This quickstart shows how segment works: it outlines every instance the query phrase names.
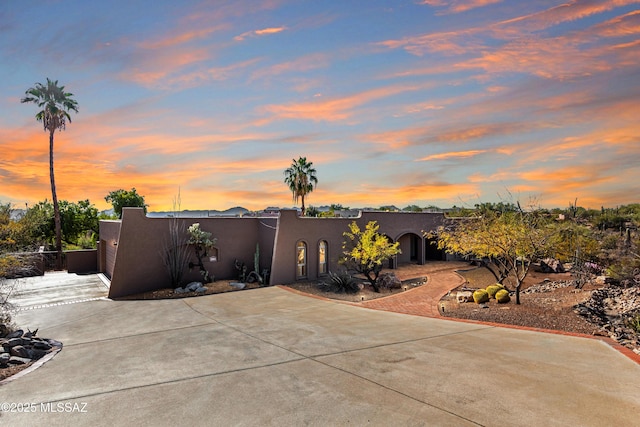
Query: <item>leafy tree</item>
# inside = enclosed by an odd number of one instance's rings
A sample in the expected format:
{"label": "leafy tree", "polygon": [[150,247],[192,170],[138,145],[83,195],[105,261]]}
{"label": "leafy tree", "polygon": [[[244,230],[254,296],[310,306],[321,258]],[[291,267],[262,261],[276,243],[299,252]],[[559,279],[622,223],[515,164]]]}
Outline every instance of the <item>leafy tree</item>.
{"label": "leafy tree", "polygon": [[112,204],[115,213],[120,219],[122,216],[122,208],[127,207],[143,207],[146,215],[148,205],[145,204],[144,196],[138,194],[135,188],[133,188],[129,191],[122,189],[111,191],[105,198],[106,201]]}
{"label": "leafy tree", "polygon": [[408,205],[402,209],[402,211],[409,212],[422,212],[423,210],[423,209],[416,205]]}
{"label": "leafy tree", "polygon": [[472,217],[457,219],[452,227],[440,227],[437,233],[439,249],[467,257],[476,257],[488,261],[491,272],[495,275],[498,282],[503,284],[508,279],[514,282],[516,298],[516,304],[520,304],[520,289],[532,263],[547,254],[551,232],[544,223],[544,218],[536,212],[513,211],[509,210],[499,213],[493,210],[485,210],[483,214]]}
{"label": "leafy tree", "polygon": [[343,256],[339,262],[365,276],[376,292],[381,292],[377,282],[378,277],[383,267],[383,263],[401,252],[399,248],[399,242],[392,243],[386,236],[378,233],[379,226],[376,221],[371,221],[366,225],[365,230],[361,230],[355,221],[349,225],[349,231],[342,233],[346,239],[343,243]]}
{"label": "leafy tree", "polygon": [[313,163],[307,161],[306,157],[299,157],[298,160],[293,159],[291,166],[284,171],[285,178],[284,181],[292,192],[294,201],[297,203],[300,198],[301,200],[301,207],[302,215],[305,216],[305,196],[312,192],[317,184],[316,170],[312,167]]}
{"label": "leafy tree", "polygon": [[[93,241],[99,230],[98,217],[98,211],[87,199],[76,203],[63,200],[59,200],[59,206],[61,221],[61,238],[67,244],[78,244],[79,239],[83,239],[86,235],[90,236],[91,243],[84,244],[94,248]],[[53,240],[55,236],[54,213],[53,203],[46,200],[31,206],[19,221],[28,232],[22,239],[29,242],[29,246],[38,246],[45,242]]]}
{"label": "leafy tree", "polygon": [[321,214],[317,207],[311,206],[309,206],[309,207],[306,211],[307,216],[313,217],[317,217],[322,215]]}
{"label": "leafy tree", "polygon": [[11,219],[11,215],[12,209],[10,203],[4,204],[0,202],[0,250],[4,250],[11,249],[16,243],[14,239],[12,227],[13,222]]}
{"label": "leafy tree", "polygon": [[78,112],[78,108],[77,101],[72,98],[73,94],[65,91],[64,86],[59,86],[57,80],[53,81],[47,78],[46,84],[36,83],[34,87],[28,89],[25,93],[25,97],[21,99],[21,103],[34,103],[41,109],[36,115],[36,120],[43,123],[44,130],[49,132],[49,158],[50,180],[54,212],[55,236],[55,246],[58,254],[57,259],[57,264],[60,269],[62,260],[62,238],[61,221],[56,189],[54,174],[54,134],[56,130],[65,130],[67,120],[71,123],[70,111]]}

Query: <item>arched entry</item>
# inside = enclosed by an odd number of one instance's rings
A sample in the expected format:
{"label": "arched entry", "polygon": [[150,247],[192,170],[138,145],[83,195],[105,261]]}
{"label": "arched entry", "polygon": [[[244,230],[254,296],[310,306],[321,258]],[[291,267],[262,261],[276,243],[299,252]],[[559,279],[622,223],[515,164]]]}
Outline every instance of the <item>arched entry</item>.
{"label": "arched entry", "polygon": [[400,244],[399,247],[402,253],[397,256],[397,265],[411,263],[418,264],[424,264],[424,254],[423,237],[415,233],[410,232],[401,235],[397,240]]}

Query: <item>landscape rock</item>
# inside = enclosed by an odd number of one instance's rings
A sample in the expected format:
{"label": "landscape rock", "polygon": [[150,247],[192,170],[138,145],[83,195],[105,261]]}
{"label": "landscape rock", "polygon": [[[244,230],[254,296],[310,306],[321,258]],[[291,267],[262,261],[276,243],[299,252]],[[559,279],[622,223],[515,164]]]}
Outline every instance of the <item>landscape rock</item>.
{"label": "landscape rock", "polygon": [[47,354],[58,349],[62,348],[62,343],[54,340],[37,337],[35,335],[37,331],[24,333],[22,330],[18,330],[8,335],[12,338],[8,338],[0,339],[0,344],[3,344],[0,348],[0,368],[5,368],[11,365],[21,365],[28,364],[43,357]]}
{"label": "landscape rock", "polygon": [[20,329],[17,330],[12,332],[5,336],[6,339],[9,340],[13,338],[21,338],[24,333],[24,331]]}
{"label": "landscape rock", "polygon": [[174,293],[179,294],[186,293],[187,291],[181,287],[177,287],[179,288],[174,289]]}
{"label": "landscape rock", "polygon": [[29,358],[16,356],[11,356],[9,360],[9,364],[19,365],[26,364],[31,362],[33,361]]}
{"label": "landscape rock", "polygon": [[387,273],[383,273],[378,277],[377,282],[378,286],[382,289],[399,289],[402,287],[402,283],[392,271]]}
{"label": "landscape rock", "polygon": [[197,282],[193,281],[195,282],[191,282],[187,285],[184,288],[186,292],[193,292],[202,287],[203,287],[203,283],[201,282]]}
{"label": "landscape rock", "polygon": [[628,288],[620,288],[613,285],[592,291],[590,299],[574,307],[574,312],[584,317],[590,322],[598,325],[603,333],[623,345],[633,350],[640,349],[640,333],[630,325],[632,319],[640,315],[640,288],[636,287]]}
{"label": "landscape rock", "polygon": [[23,341],[22,338],[12,338],[6,341],[6,346],[10,348],[13,347],[20,345],[22,345]]}
{"label": "landscape rock", "polygon": [[559,260],[551,258],[546,258],[540,262],[540,267],[542,272],[549,273],[561,273],[565,272],[564,266]]}
{"label": "landscape rock", "polygon": [[29,358],[30,357],[29,350],[21,345],[18,345],[11,347],[10,352],[11,356],[16,356],[20,357]]}
{"label": "landscape rock", "polygon": [[464,303],[468,302],[473,301],[473,293],[470,291],[458,291],[456,295],[456,299],[458,303]]}

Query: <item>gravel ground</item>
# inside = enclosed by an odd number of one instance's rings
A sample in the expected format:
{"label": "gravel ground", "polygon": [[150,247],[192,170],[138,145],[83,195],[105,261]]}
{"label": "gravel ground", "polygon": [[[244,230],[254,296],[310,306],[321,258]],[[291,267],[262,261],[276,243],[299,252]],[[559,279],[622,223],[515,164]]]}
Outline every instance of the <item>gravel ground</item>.
{"label": "gravel ground", "polygon": [[[530,272],[522,287],[520,298],[521,304],[516,306],[514,296],[508,304],[499,304],[493,299],[488,303],[481,305],[472,302],[459,304],[456,300],[456,294],[459,289],[453,291],[443,299],[444,309],[444,316],[497,323],[586,334],[598,334],[600,328],[574,312],[574,306],[589,299],[592,291],[601,287],[589,284],[578,290],[569,284],[570,274],[566,273],[554,274],[535,272]],[[458,272],[469,282],[461,287],[476,288],[483,288],[496,282],[493,276],[483,268],[478,268]]]}

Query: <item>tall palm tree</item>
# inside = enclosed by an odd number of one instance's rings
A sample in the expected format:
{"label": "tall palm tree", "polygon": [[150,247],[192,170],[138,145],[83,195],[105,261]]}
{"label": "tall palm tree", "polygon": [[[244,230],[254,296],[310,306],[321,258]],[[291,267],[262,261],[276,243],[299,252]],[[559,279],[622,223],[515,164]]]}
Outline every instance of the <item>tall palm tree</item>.
{"label": "tall palm tree", "polygon": [[298,160],[293,159],[291,166],[284,171],[285,178],[284,181],[289,187],[292,192],[296,204],[300,198],[302,203],[301,207],[302,215],[305,215],[305,196],[311,192],[317,184],[316,170],[312,167],[313,163],[307,161],[306,157],[299,157]]}
{"label": "tall palm tree", "polygon": [[78,112],[78,108],[77,101],[72,98],[74,94],[65,92],[64,86],[59,86],[57,80],[53,81],[48,78],[46,84],[37,83],[25,92],[25,97],[21,99],[21,103],[34,103],[41,109],[35,116],[36,120],[43,123],[44,130],[49,132],[49,163],[51,188],[54,210],[55,236],[55,243],[57,254],[57,259],[56,264],[58,268],[62,267],[61,221],[54,176],[54,134],[56,130],[64,130],[67,122],[71,123],[70,111]]}

